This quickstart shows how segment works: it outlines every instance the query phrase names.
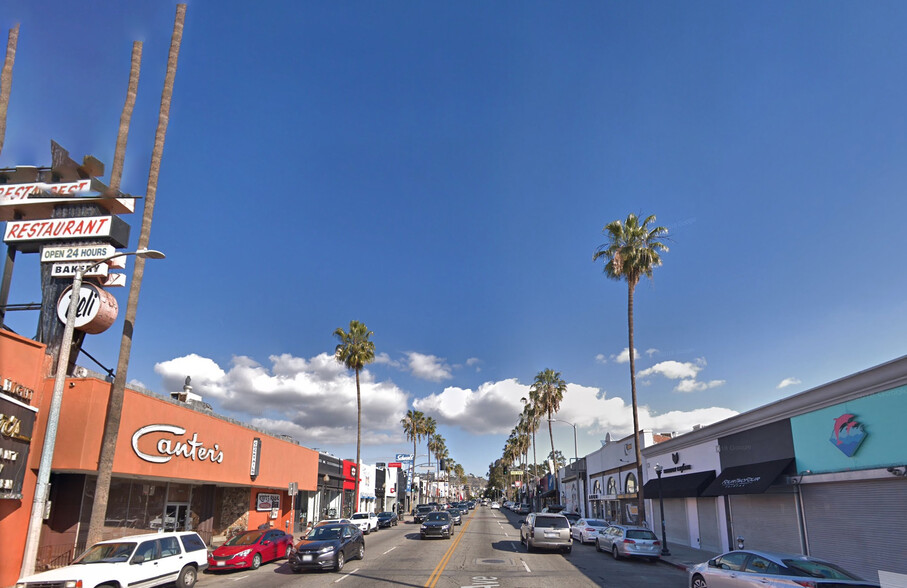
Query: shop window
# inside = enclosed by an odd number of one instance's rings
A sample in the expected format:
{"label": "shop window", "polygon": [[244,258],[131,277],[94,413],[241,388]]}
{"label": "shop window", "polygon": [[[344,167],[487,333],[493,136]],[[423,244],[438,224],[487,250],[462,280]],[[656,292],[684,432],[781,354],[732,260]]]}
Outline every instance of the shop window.
{"label": "shop window", "polygon": [[136,528],[156,530],[159,526],[152,525],[153,520],[159,522],[163,512],[166,492],[166,483],[133,482],[132,497],[130,504],[129,517],[130,524]]}
{"label": "shop window", "polygon": [[610,496],[616,496],[618,493],[615,479],[613,477],[609,477],[607,485],[607,494]]}
{"label": "shop window", "polygon": [[625,494],[635,494],[637,491],[637,481],[635,475],[632,473],[628,473],[626,478],[625,485]]}
{"label": "shop window", "polygon": [[191,485],[185,484],[170,483],[168,490],[168,502],[175,502],[186,503],[190,502],[191,489]]}

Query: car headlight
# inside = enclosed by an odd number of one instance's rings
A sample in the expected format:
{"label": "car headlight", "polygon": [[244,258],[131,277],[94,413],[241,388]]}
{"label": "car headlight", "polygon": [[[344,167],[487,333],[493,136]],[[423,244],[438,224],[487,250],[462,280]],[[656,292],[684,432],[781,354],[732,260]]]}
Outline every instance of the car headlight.
{"label": "car headlight", "polygon": [[69,580],[71,581],[66,581],[64,584],[64,588],[82,588],[82,581],[80,580]]}
{"label": "car headlight", "polygon": [[332,546],[327,546],[317,551],[319,552],[316,553],[323,554],[329,553],[334,551],[334,547]]}
{"label": "car headlight", "polygon": [[428,527],[426,525],[422,525],[421,528],[421,530],[427,530]]}
{"label": "car headlight", "polygon": [[252,549],[250,548],[237,553],[232,557],[235,558],[242,558],[248,556],[252,551]]}

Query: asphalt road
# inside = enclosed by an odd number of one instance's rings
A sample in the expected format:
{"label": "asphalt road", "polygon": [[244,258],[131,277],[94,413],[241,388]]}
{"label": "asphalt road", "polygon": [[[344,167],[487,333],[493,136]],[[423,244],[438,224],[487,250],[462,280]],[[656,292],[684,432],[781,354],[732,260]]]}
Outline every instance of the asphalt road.
{"label": "asphalt road", "polygon": [[639,561],[614,561],[610,556],[596,551],[594,546],[575,543],[571,554],[540,552],[528,553],[519,541],[518,515],[478,506],[457,528],[452,540],[437,539],[420,540],[418,527],[408,516],[405,523],[366,535],[366,558],[348,562],[340,573],[326,572],[304,572],[294,575],[284,560],[264,564],[259,570],[247,571],[204,573],[196,586],[203,587],[267,588],[279,586],[333,586],[347,588],[355,586],[466,587],[542,587],[575,588],[601,586],[620,588],[685,588],[687,574],[670,566]]}

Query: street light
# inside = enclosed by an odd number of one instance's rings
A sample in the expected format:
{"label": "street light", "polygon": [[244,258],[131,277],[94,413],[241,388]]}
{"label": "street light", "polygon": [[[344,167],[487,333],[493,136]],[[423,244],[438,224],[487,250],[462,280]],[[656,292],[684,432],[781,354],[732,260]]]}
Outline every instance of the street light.
{"label": "street light", "polygon": [[575,461],[578,461],[577,440],[576,429],[576,425],[572,423],[566,421],[553,418],[549,418],[548,421],[551,422],[559,422],[573,426],[574,437]]}
{"label": "street light", "polygon": [[37,481],[22,566],[22,575],[32,575],[34,571],[42,523],[47,505],[49,480],[62,402],[62,398],[73,337],[81,287],[84,275],[98,266],[115,258],[134,255],[134,256],[155,259],[162,259],[166,256],[160,250],[140,249],[133,252],[124,252],[115,254],[76,271],[73,281],[66,323],[59,351],[51,403],[48,416]]}
{"label": "street light", "polygon": [[662,488],[662,477],[663,467],[657,462],[654,468],[658,478],[658,483],[659,497],[661,521],[662,539],[662,545],[661,556],[667,556],[671,555],[667,546],[664,514]]}

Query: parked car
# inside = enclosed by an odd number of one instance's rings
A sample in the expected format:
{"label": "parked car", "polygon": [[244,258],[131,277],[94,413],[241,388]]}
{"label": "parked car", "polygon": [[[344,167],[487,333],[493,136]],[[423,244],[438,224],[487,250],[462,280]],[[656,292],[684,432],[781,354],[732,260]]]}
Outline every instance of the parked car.
{"label": "parked car", "polygon": [[462,518],[463,512],[460,508],[452,507],[447,510],[454,525],[458,525],[462,524]]}
{"label": "parked car", "polygon": [[557,549],[570,553],[572,549],[572,537],[570,533],[570,525],[566,517],[560,514],[550,513],[532,513],[524,520],[520,520],[520,542],[526,545],[527,552],[531,552],[534,548]]}
{"label": "parked car", "polygon": [[597,551],[611,553],[615,560],[625,557],[642,557],[654,562],[660,558],[661,544],[656,535],[649,528],[624,525],[611,525],[598,533],[595,540]]}
{"label": "parked car", "polygon": [[595,543],[596,537],[600,531],[605,529],[610,525],[607,521],[599,519],[581,519],[571,526],[571,534],[574,539],[578,539],[582,544],[589,543]]}
{"label": "parked car", "polygon": [[381,512],[377,514],[378,522],[378,528],[385,527],[397,526],[399,519],[398,515],[394,512],[387,511],[385,512]]}
{"label": "parked car", "polygon": [[350,524],[353,522],[349,519],[345,518],[341,518],[337,519],[324,519],[318,522],[315,526],[318,526],[332,524]]}
{"label": "parked car", "polygon": [[769,588],[797,588],[805,586],[812,588],[832,588],[855,587],[878,588],[878,583],[866,581],[832,563],[804,555],[771,553],[751,550],[737,550],[716,557],[706,562],[695,565],[689,570],[689,587],[694,588],[723,587],[730,588],[758,586]]}
{"label": "parked car", "polygon": [[434,507],[430,505],[417,505],[413,513],[414,523],[422,523],[426,518],[428,514],[435,511]]}
{"label": "parked car", "polygon": [[288,560],[291,569],[295,574],[305,569],[331,569],[337,572],[341,570],[348,559],[364,559],[364,537],[358,526],[351,524],[330,524],[315,527],[303,540],[299,541],[293,549]]}
{"label": "parked car", "polygon": [[423,539],[430,537],[442,537],[450,539],[454,532],[454,524],[451,519],[450,514],[446,511],[433,511],[428,514],[420,529],[420,537]]}
{"label": "parked car", "polygon": [[493,509],[500,509],[501,507],[500,503],[496,501],[492,501],[490,504],[490,508]]}
{"label": "parked car", "polygon": [[176,582],[178,588],[190,588],[196,584],[198,572],[208,567],[207,547],[199,535],[193,532],[164,532],[139,535],[99,542],[87,550],[70,565],[19,579],[15,586],[19,588],[33,588],[51,586],[77,586],[84,588],[135,585],[154,587]]}
{"label": "parked car", "polygon": [[574,512],[562,512],[559,514],[563,514],[567,518],[571,525],[575,525],[577,521],[581,518],[579,514]]}
{"label": "parked car", "polygon": [[531,506],[527,503],[521,503],[514,509],[517,514],[529,514],[531,511]]}
{"label": "parked car", "polygon": [[292,548],[293,537],[278,529],[246,531],[232,538],[208,555],[209,570],[248,569],[258,569],[263,563],[282,558],[288,557]]}
{"label": "parked car", "polygon": [[356,512],[351,517],[351,522],[359,527],[364,534],[369,534],[372,530],[376,530],[379,528],[377,515],[373,512]]}

